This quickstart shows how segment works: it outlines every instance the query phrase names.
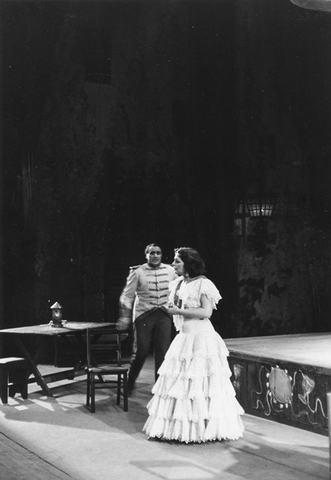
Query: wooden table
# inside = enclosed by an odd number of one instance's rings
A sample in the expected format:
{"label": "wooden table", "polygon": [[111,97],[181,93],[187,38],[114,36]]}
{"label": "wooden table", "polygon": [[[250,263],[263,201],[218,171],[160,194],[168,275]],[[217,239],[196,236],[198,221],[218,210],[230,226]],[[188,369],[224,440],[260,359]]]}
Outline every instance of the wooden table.
{"label": "wooden table", "polygon": [[[80,361],[69,370],[56,372],[46,375],[42,375],[38,367],[42,358],[44,352],[48,345],[47,339],[51,338],[55,340],[66,341],[68,348],[73,348],[67,337],[74,335],[76,339],[80,344],[84,344],[84,339],[87,329],[99,329],[105,327],[116,327],[115,323],[103,322],[67,322],[61,327],[54,327],[49,324],[45,324],[19,327],[4,329],[0,330],[0,335],[10,335],[14,340],[21,354],[27,360],[28,366],[27,374],[29,378],[32,373],[33,377],[29,379],[29,383],[37,383],[41,388],[44,394],[48,396],[52,396],[51,391],[46,382],[52,382],[64,379],[72,379],[76,376],[85,372],[85,358]],[[32,353],[27,341],[32,336],[37,339],[37,346],[34,352]],[[14,385],[10,394],[11,396],[15,396]]]}

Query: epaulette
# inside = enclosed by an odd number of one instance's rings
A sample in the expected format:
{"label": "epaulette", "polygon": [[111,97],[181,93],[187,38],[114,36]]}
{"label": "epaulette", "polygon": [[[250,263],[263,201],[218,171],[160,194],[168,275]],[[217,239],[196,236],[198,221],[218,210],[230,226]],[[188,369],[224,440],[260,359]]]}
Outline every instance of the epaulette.
{"label": "epaulette", "polygon": [[132,266],[128,267],[131,269],[129,270],[135,270],[141,266],[142,265],[134,265],[136,266]]}

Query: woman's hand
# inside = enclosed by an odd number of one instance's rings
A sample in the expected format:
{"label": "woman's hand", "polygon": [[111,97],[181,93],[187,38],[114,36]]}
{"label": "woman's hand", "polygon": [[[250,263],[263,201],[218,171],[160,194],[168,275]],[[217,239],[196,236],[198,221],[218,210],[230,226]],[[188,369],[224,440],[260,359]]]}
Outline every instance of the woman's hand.
{"label": "woman's hand", "polygon": [[171,304],[169,304],[167,308],[168,313],[170,313],[172,315],[181,315],[182,313],[182,309],[178,308],[178,307]]}
{"label": "woman's hand", "polygon": [[210,300],[203,294],[201,297],[201,303],[200,307],[196,308],[179,308],[170,303],[168,304],[167,309],[168,312],[173,315],[181,315],[185,318],[198,319],[210,318],[212,311],[212,304]]}

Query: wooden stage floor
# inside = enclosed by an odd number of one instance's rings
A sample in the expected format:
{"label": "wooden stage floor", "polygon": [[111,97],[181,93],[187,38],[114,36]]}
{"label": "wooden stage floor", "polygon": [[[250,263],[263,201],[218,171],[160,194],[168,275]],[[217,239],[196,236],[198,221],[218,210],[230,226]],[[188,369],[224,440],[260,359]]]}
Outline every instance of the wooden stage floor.
{"label": "wooden stage floor", "polygon": [[328,435],[327,412],[327,393],[331,391],[331,333],[318,333],[314,334],[303,334],[225,339],[226,344],[230,352],[229,363],[233,374],[232,379],[238,399],[247,413],[261,417],[313,431],[321,434]]}

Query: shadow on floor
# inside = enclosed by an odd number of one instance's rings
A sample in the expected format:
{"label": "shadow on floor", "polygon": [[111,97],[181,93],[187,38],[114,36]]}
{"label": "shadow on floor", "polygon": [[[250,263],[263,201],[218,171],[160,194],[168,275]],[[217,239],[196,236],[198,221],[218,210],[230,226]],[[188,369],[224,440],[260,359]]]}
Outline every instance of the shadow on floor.
{"label": "shadow on floor", "polygon": [[[327,437],[246,415],[244,416],[245,432],[244,437],[236,442],[212,442],[204,444],[185,444],[148,440],[142,431],[147,415],[146,405],[151,397],[151,390],[153,383],[153,362],[149,362],[144,368],[133,396],[129,400],[129,412],[124,412],[122,406],[116,406],[115,391],[110,396],[107,389],[98,391],[95,415],[85,409],[85,379],[81,378],[52,386],[53,397],[46,397],[35,387],[29,394],[29,399],[25,402],[19,397],[10,400],[9,404],[0,408],[0,429],[4,443],[12,442],[4,457],[4,449],[0,455],[0,467],[6,464],[6,472],[16,472],[20,469],[24,474],[24,461],[30,471],[35,463],[38,468],[34,477],[11,477],[16,480],[52,480],[56,478],[78,480],[179,480],[239,480],[243,479],[258,480],[297,480],[328,479],[328,462],[329,446]],[[22,450],[19,455],[13,452],[13,445]],[[21,453],[28,452],[29,456]]]}

